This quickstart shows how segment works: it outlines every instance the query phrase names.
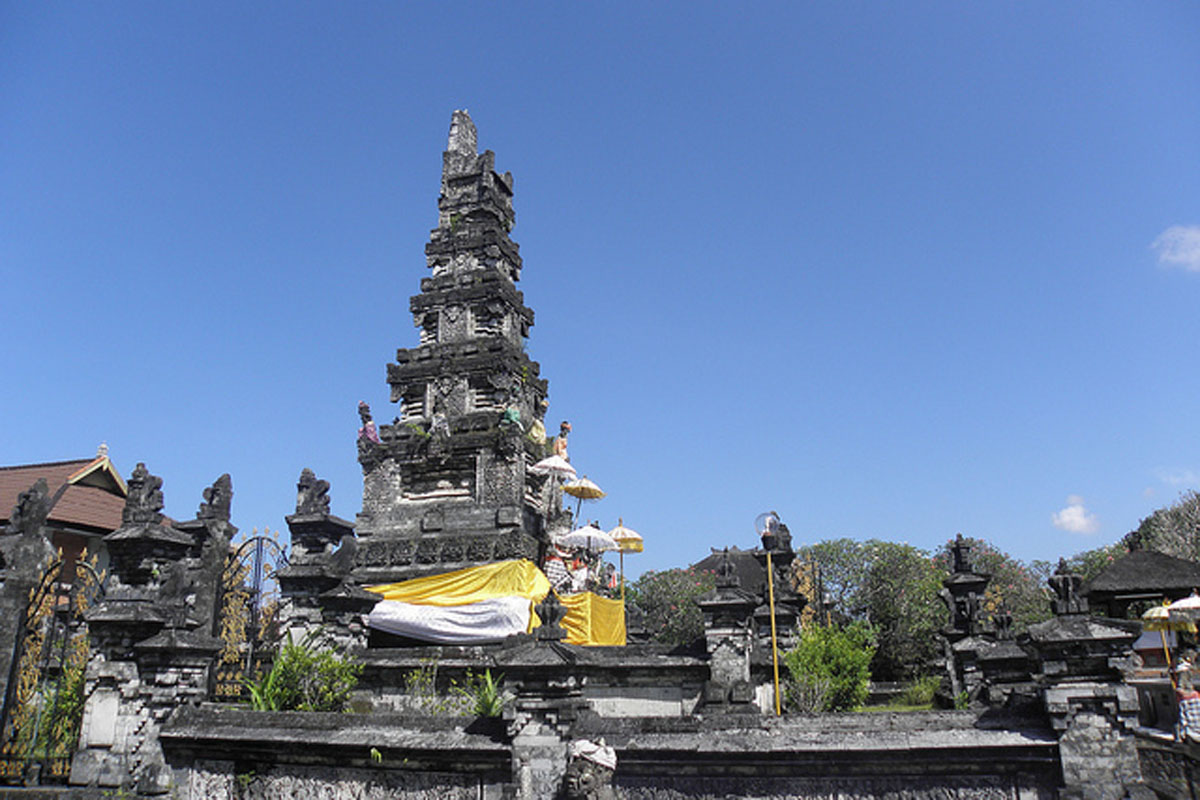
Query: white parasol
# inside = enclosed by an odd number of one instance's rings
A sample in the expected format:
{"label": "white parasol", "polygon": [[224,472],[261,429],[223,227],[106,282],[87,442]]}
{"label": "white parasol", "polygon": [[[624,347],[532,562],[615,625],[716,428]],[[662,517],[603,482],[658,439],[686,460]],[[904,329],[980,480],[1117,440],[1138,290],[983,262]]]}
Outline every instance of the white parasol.
{"label": "white parasol", "polygon": [[617,542],[608,534],[593,524],[589,524],[561,536],[555,540],[555,544],[565,547],[584,549],[596,553],[620,549]]}

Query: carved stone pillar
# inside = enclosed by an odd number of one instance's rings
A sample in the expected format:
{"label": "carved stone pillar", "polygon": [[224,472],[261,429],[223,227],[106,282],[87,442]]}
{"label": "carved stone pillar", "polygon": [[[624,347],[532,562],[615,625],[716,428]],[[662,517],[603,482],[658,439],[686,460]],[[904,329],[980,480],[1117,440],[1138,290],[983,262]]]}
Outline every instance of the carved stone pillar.
{"label": "carved stone pillar", "polygon": [[86,699],[80,746],[72,765],[70,780],[75,785],[134,788],[143,795],[167,794],[173,781],[158,741],[158,730],[169,714],[180,705],[197,704],[207,697],[212,662],[222,643],[212,633],[215,624],[218,587],[233,528],[227,515],[232,489],[226,474],[207,491],[197,519],[172,527],[162,515],[162,481],[139,463],[128,483],[129,491],[121,527],[107,536],[111,573],[106,598],[86,615],[92,640],[92,653],[85,679]]}
{"label": "carved stone pillar", "polygon": [[1123,684],[1121,672],[1140,629],[1139,622],[1088,616],[1086,602],[1078,594],[1079,576],[1068,574],[1062,561],[1057,574],[1048,581],[1057,594],[1052,604],[1057,616],[1031,627],[1021,643],[1035,655],[1036,676],[1053,730],[1058,733],[1064,787],[1061,797],[1085,800],[1114,800],[1145,790],[1132,731],[1137,724],[1138,701],[1135,688]]}
{"label": "carved stone pillar", "polygon": [[284,630],[320,627],[337,646],[345,649],[366,648],[367,630],[362,618],[381,600],[379,596],[359,588],[349,580],[354,564],[357,547],[353,524],[329,513],[328,481],[317,479],[310,469],[303,469],[297,485],[298,491],[295,514],[285,517],[291,535],[292,547],[287,566],[279,571],[278,576],[282,598],[281,622]]}
{"label": "carved stone pillar", "polygon": [[757,596],[740,588],[740,582],[726,548],[722,553],[715,588],[699,597],[697,601],[703,614],[706,648],[709,660],[709,679],[705,685],[703,699],[705,712],[754,711],[755,688],[751,680],[751,655],[755,645],[755,627],[754,612],[759,603]]}
{"label": "carved stone pillar", "polygon": [[[514,700],[505,707],[504,717],[511,742],[515,795],[518,800],[537,800],[556,796],[562,784],[568,761],[568,743],[572,738],[572,726],[589,705],[582,695],[583,681],[577,674],[576,663],[582,648],[552,638],[514,637],[512,643],[496,654],[497,669],[504,675],[504,686],[515,694]],[[552,607],[540,606],[539,615],[544,611],[553,619]]]}

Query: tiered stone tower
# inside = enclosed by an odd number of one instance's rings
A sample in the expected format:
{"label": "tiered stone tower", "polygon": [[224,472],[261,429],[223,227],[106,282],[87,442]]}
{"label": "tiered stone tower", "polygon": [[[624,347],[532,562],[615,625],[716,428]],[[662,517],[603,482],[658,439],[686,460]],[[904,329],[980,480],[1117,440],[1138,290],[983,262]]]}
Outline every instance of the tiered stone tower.
{"label": "tiered stone tower", "polygon": [[421,281],[421,293],[411,298],[410,307],[420,335],[419,347],[399,350],[386,372],[393,402],[399,402],[399,416],[376,430],[369,408],[360,405],[359,459],[364,471],[363,507],[357,522],[359,545],[354,576],[358,583],[388,582],[478,564],[517,557],[538,558],[553,505],[552,524],[562,513],[544,478],[527,470],[546,454],[543,418],[548,386],[539,376],[539,366],[525,354],[525,341],[534,316],[516,287],[522,264],[517,245],[507,235],[514,224],[512,175],[496,173],[494,152],[477,153],[477,130],[466,111],[454,111],[443,164],[438,224],[424,250],[431,275]]}

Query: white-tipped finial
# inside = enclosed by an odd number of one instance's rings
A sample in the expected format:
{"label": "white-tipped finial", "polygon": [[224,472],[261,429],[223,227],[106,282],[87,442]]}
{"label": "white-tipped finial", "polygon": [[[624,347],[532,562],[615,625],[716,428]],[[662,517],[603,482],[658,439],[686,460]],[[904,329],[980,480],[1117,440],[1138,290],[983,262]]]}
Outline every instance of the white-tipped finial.
{"label": "white-tipped finial", "polygon": [[477,143],[477,133],[476,128],[467,110],[463,109],[453,111],[448,141],[447,150],[453,152],[474,156],[478,154]]}
{"label": "white-tipped finial", "polygon": [[108,457],[108,447],[106,442],[101,442],[97,450],[97,458]]}

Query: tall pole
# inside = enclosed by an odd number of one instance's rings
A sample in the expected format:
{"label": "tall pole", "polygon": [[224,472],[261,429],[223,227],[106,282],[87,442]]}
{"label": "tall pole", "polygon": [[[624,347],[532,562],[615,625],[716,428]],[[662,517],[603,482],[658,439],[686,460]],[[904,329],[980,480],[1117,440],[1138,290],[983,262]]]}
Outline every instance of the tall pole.
{"label": "tall pole", "polygon": [[619,551],[620,570],[621,582],[621,600],[623,607],[625,603],[625,582],[623,570],[623,555],[624,551],[622,547]]}
{"label": "tall pole", "polygon": [[776,715],[781,716],[781,705],[777,639],[773,582],[773,570],[771,554],[771,549],[767,548],[767,570],[769,597],[769,605],[771,624],[771,635],[774,675],[774,691]]}

